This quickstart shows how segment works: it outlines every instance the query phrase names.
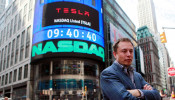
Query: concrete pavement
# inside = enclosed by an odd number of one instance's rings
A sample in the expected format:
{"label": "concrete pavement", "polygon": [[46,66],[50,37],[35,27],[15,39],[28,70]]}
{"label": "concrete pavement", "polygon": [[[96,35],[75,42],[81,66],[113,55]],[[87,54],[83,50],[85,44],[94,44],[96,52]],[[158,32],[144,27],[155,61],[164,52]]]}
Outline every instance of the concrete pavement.
{"label": "concrete pavement", "polygon": [[170,99],[170,97],[166,97],[162,99],[165,100],[175,100],[175,99]]}
{"label": "concrete pavement", "polygon": [[162,99],[164,100],[175,100],[175,98],[167,97],[165,98]]}

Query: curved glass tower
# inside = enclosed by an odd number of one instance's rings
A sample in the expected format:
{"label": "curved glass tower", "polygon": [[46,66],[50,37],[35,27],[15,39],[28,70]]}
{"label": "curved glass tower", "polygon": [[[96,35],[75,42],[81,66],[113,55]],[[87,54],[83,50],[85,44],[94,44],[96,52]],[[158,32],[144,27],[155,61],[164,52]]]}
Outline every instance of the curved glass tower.
{"label": "curved glass tower", "polygon": [[33,69],[33,81],[34,93],[33,99],[38,100],[50,100],[54,99],[69,100],[76,100],[89,99],[98,100],[100,99],[99,82],[99,65],[105,62],[104,41],[103,25],[102,12],[102,4],[101,0],[36,0],[35,5],[35,9],[33,31],[32,46],[31,61]]}

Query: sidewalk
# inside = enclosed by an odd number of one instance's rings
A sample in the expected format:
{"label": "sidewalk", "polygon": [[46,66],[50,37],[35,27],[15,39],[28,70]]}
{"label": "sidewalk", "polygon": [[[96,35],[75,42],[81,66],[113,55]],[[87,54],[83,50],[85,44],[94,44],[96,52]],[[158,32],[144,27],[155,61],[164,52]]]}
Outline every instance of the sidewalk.
{"label": "sidewalk", "polygon": [[175,100],[175,98],[167,97],[169,98],[162,99],[165,100]]}
{"label": "sidewalk", "polygon": [[175,100],[175,99],[170,99],[170,97],[165,97],[167,98],[163,98],[163,100]]}
{"label": "sidewalk", "polygon": [[175,100],[175,98],[171,98],[168,100]]}

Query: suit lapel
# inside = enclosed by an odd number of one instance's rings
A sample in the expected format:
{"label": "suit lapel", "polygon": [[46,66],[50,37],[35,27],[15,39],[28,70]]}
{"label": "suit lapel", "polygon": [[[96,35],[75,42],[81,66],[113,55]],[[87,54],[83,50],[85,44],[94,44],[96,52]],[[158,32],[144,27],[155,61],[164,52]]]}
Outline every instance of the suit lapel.
{"label": "suit lapel", "polygon": [[131,89],[135,89],[135,87],[130,78],[126,73],[122,72],[121,71],[122,77],[127,83],[130,87]]}
{"label": "suit lapel", "polygon": [[137,89],[141,89],[142,88],[141,85],[139,78],[134,71],[134,79],[135,85]]}
{"label": "suit lapel", "polygon": [[114,64],[113,69],[114,67],[114,71],[115,69],[118,74],[116,75],[119,75],[121,79],[122,81],[123,79],[125,86],[127,84],[130,88],[131,89],[135,89],[135,87],[130,78],[131,77],[127,77],[129,76],[125,73],[124,72],[122,69],[123,68],[119,68],[121,67],[117,64],[115,63],[112,64]]}

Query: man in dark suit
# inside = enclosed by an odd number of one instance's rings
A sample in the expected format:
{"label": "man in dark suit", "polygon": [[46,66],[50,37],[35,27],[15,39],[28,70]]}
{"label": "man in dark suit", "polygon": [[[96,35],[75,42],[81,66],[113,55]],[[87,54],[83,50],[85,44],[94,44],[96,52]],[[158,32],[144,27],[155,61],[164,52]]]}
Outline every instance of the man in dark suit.
{"label": "man in dark suit", "polygon": [[115,58],[116,59],[112,65],[102,71],[100,78],[100,84],[102,91],[103,96],[103,100],[145,100],[160,100],[160,96],[158,91],[146,82],[143,78],[138,72],[134,71],[133,67],[131,67],[132,62],[133,58],[133,45],[129,38],[121,38],[115,42],[113,46],[113,54]]}

